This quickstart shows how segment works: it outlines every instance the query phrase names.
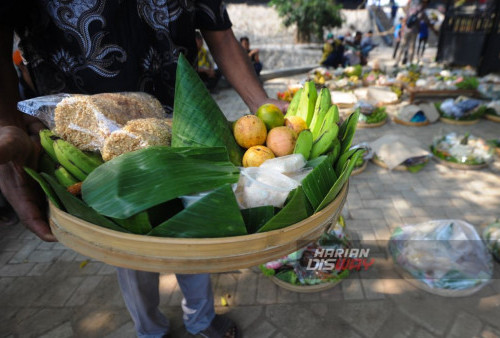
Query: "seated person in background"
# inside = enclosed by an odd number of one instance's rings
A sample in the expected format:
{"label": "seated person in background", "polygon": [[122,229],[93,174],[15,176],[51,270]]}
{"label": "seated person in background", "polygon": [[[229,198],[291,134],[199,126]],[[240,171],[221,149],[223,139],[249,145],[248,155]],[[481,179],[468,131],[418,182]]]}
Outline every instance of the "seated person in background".
{"label": "seated person in background", "polygon": [[328,33],[326,40],[323,46],[322,53],[323,51],[322,57],[320,61],[320,65],[324,65],[325,62],[332,52],[333,52],[334,48],[333,44],[334,40],[333,39],[334,37],[332,33]]}
{"label": "seated person in background", "polygon": [[357,31],[352,41],[345,40],[346,50],[347,50],[344,55],[345,57],[345,65],[349,66],[353,66],[358,64],[365,65],[366,63],[366,59],[363,55],[361,51],[361,47],[362,33]]}
{"label": "seated person in background", "polygon": [[322,64],[323,66],[336,68],[340,65],[344,65],[344,53],[345,49],[344,44],[344,37],[340,36],[339,37],[339,38],[334,40],[332,43],[333,50],[327,58]]}
{"label": "seated person in background", "polygon": [[197,30],[195,34],[198,51],[197,61],[198,60],[197,66],[197,70],[198,74],[209,90],[212,91],[214,90],[221,76],[220,70],[214,68],[214,63],[211,58],[207,50],[203,45],[203,39],[201,33]]}
{"label": "seated person in background", "polygon": [[371,30],[369,31],[368,31],[363,39],[362,38],[361,45],[361,51],[363,56],[367,58],[371,50],[372,50],[379,45],[374,43],[372,39],[373,35],[373,31]]}
{"label": "seated person in background", "polygon": [[250,49],[250,45],[249,38],[245,36],[240,38],[240,42],[244,50],[247,51],[249,57],[254,67],[256,74],[259,76],[262,69],[262,64],[259,59],[259,49]]}

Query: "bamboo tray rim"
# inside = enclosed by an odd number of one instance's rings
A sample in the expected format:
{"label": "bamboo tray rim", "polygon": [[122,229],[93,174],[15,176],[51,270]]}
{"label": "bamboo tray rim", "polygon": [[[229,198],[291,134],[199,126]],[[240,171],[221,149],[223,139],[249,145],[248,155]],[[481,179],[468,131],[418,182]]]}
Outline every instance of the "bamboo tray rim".
{"label": "bamboo tray rim", "polygon": [[302,293],[312,293],[316,292],[323,291],[333,288],[339,284],[344,280],[340,279],[334,282],[330,282],[322,283],[314,285],[294,285],[281,280],[274,276],[270,276],[270,279],[278,286],[284,289],[295,292]]}
{"label": "bamboo tray rim", "polygon": [[360,128],[376,128],[385,125],[387,122],[388,118],[387,116],[384,120],[376,123],[373,123],[371,124],[359,121],[358,120],[357,127]]}
{"label": "bamboo tray rim", "polygon": [[434,158],[437,162],[450,168],[456,169],[467,170],[477,170],[482,169],[488,167],[488,163],[479,164],[475,165],[462,164],[444,160],[436,156],[433,156]]}
{"label": "bamboo tray rim", "polygon": [[351,176],[355,176],[361,174],[366,168],[368,164],[368,160],[364,160],[363,165],[359,167],[354,169],[351,174]]}
{"label": "bamboo tray rim", "polygon": [[430,121],[428,120],[421,122],[410,122],[402,120],[396,117],[393,117],[393,122],[395,122],[397,124],[408,126],[417,127],[421,127],[425,126],[430,125]]}
{"label": "bamboo tray rim", "polygon": [[[382,161],[376,158],[372,158],[371,161],[378,166],[389,170],[388,166]],[[408,169],[406,166],[402,165],[398,165],[392,170],[401,171],[408,171]]]}
{"label": "bamboo tray rim", "polygon": [[489,114],[485,114],[484,117],[489,120],[495,122],[499,122],[500,124],[500,116],[496,116]]}
{"label": "bamboo tray rim", "polygon": [[[83,228],[87,228],[98,233],[115,236],[113,237],[129,240],[137,240],[145,242],[162,244],[160,243],[165,243],[184,244],[188,245],[199,244],[201,240],[205,244],[216,244],[240,242],[245,242],[251,239],[256,239],[269,237],[270,235],[283,233],[292,231],[320,217],[328,211],[328,207],[335,203],[339,198],[342,199],[346,197],[349,183],[346,182],[334,200],[320,211],[299,222],[283,228],[266,232],[250,234],[238,236],[207,238],[184,238],[164,237],[141,235],[137,234],[125,233],[109,229],[83,220],[77,217],[65,212],[58,208],[49,201],[50,211],[51,212],[57,213],[71,220],[77,220]],[[60,223],[58,223],[59,227],[64,228]]]}
{"label": "bamboo tray rim", "polygon": [[480,119],[470,120],[466,120],[464,121],[451,119],[444,117],[441,116],[440,119],[442,122],[453,125],[473,125],[479,122]]}

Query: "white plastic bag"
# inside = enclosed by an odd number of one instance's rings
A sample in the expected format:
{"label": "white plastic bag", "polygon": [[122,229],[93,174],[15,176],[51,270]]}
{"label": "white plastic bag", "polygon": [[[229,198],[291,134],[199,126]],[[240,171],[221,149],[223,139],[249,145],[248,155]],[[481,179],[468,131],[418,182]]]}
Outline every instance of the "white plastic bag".
{"label": "white plastic bag", "polygon": [[407,225],[394,231],[389,242],[389,251],[396,265],[404,271],[416,285],[429,292],[444,296],[464,296],[469,295],[477,291],[490,281],[493,273],[492,257],[473,226],[461,220],[435,220],[415,225]]}

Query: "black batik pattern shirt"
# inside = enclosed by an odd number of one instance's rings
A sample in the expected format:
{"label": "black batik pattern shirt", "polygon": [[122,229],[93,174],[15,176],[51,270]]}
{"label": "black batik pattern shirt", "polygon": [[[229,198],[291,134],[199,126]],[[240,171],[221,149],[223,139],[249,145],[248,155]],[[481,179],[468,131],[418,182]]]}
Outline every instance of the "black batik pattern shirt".
{"label": "black batik pattern shirt", "polygon": [[219,0],[32,0],[6,1],[0,5],[0,21],[14,26],[17,33],[21,39],[20,47],[29,66],[38,96],[64,92],[92,94],[104,92],[141,91],[147,92],[155,96],[171,111],[173,104],[176,65],[180,53],[184,54],[193,65],[196,61],[197,51],[195,40],[195,29],[208,30],[225,30],[232,27],[224,3]]}

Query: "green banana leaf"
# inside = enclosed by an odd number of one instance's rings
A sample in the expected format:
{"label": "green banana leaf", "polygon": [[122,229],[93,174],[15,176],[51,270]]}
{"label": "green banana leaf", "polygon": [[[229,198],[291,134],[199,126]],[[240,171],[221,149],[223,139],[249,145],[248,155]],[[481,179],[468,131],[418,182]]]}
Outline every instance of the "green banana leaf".
{"label": "green banana leaf", "polygon": [[357,125],[359,118],[360,110],[358,109],[348,117],[342,124],[340,128],[339,132],[341,143],[341,148],[340,155],[344,154],[345,152],[349,150],[352,144],[354,137]]}
{"label": "green banana leaf", "polygon": [[148,212],[142,212],[125,219],[113,218],[113,221],[133,233],[138,234],[146,234],[152,230],[152,226],[150,222]]}
{"label": "green banana leaf", "polygon": [[173,124],[172,129],[172,147],[210,147],[219,146],[226,147],[231,161],[235,165],[240,166],[242,158],[242,150],[236,142],[230,128],[227,120],[199,77],[186,58],[181,53],[178,62],[176,77]]}
{"label": "green banana leaf", "polygon": [[251,234],[256,232],[266,223],[274,216],[274,206],[263,206],[259,207],[252,208],[240,210],[243,217],[248,233]]}
{"label": "green banana leaf", "polygon": [[209,238],[235,236],[247,234],[246,227],[233,191],[230,184],[226,184],[215,190],[168,220],[154,228],[148,235],[155,236],[170,237],[193,238]]}
{"label": "green banana leaf", "polygon": [[313,210],[301,186],[300,186],[291,192],[289,200],[283,208],[257,231],[259,233],[280,229],[299,222],[313,214]]}
{"label": "green banana leaf", "polygon": [[239,170],[227,160],[227,154],[225,148],[174,148],[158,146],[139,150],[134,152],[124,154],[100,166],[91,173],[82,185],[82,196],[84,201],[95,210],[103,215],[115,218],[127,218],[151,207],[173,199],[177,197],[211,190],[219,187],[227,183],[237,183],[239,176]]}
{"label": "green banana leaf", "polygon": [[40,186],[46,195],[49,200],[58,208],[63,210],[64,208],[59,200],[58,196],[55,192],[43,177],[35,171],[30,168],[26,167],[24,167],[25,172],[37,182]]}
{"label": "green banana leaf", "polygon": [[321,210],[333,201],[337,196],[340,191],[344,185],[348,180],[351,174],[355,164],[360,156],[363,156],[364,151],[360,151],[363,149],[358,149],[344,167],[344,169],[341,174],[338,178],[335,183],[331,188],[326,196],[321,203],[315,210],[316,213]]}
{"label": "green banana leaf", "polygon": [[68,213],[83,220],[109,229],[122,232],[129,232],[129,231],[121,227],[95,211],[78,198],[74,196],[70,193],[52,177],[42,172],[41,175],[50,185],[64,206]]}
{"label": "green banana leaf", "polygon": [[308,166],[315,168],[302,180],[302,187],[304,192],[313,208],[316,209],[321,203],[330,189],[334,184],[337,178],[333,169],[331,156],[325,156],[323,155],[308,163]]}

